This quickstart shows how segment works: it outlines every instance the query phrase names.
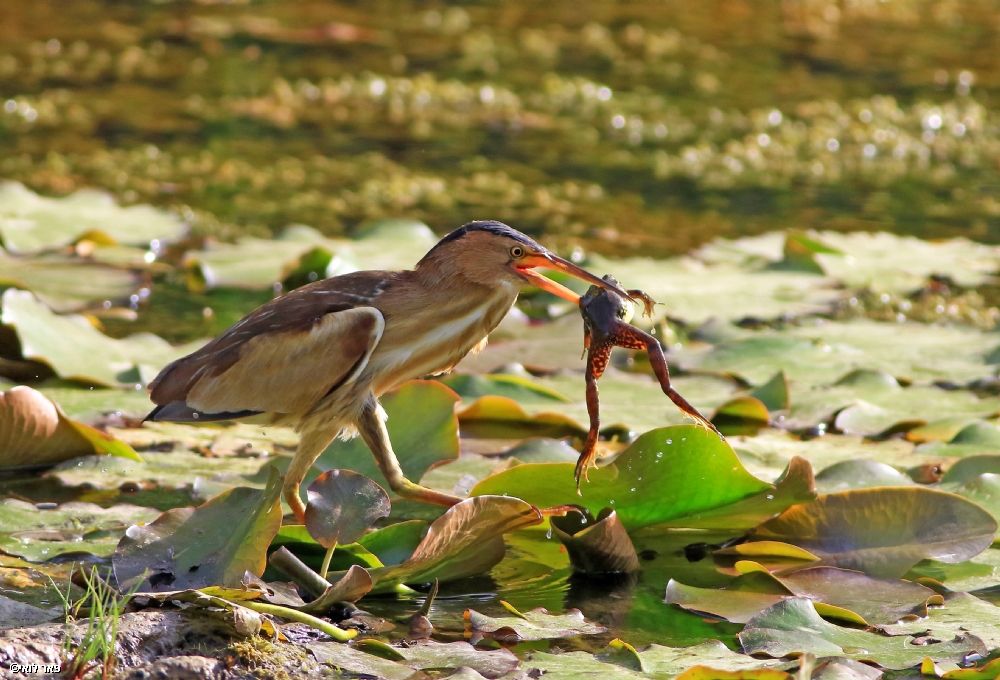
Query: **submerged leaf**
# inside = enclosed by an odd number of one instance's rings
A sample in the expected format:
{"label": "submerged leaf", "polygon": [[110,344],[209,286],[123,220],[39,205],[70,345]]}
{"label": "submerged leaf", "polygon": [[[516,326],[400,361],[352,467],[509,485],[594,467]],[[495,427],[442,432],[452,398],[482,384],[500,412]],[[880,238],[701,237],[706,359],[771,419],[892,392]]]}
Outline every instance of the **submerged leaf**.
{"label": "submerged leaf", "polygon": [[245,571],[260,577],[266,565],[266,550],[281,524],[280,488],[282,480],[276,469],[271,468],[269,481],[264,491],[239,487],[223,493],[197,508],[180,508],[169,510],[148,525],[131,527],[120,542],[113,559],[114,572],[120,587],[125,591],[138,583],[143,591],[194,589],[214,585],[240,587]]}
{"label": "submerged leaf", "polygon": [[873,576],[887,578],[901,576],[921,559],[932,558],[951,563],[967,560],[988,548],[997,529],[997,521],[979,506],[956,495],[920,487],[878,487],[834,493],[820,497],[812,503],[794,506],[757,529],[753,536],[758,539],[784,541],[804,548],[822,558],[822,564],[861,571]]}
{"label": "submerged leaf", "polygon": [[46,466],[81,456],[92,455],[113,455],[142,463],[141,459],[129,445],[90,426],[68,419],[56,405],[39,392],[28,386],[18,386],[0,393],[0,467]]}
{"label": "submerged leaf", "polygon": [[568,637],[584,634],[597,634],[605,632],[606,628],[599,624],[587,621],[578,609],[572,609],[563,615],[551,614],[543,608],[537,608],[522,614],[508,604],[500,601],[514,615],[506,617],[489,617],[469,608],[464,615],[468,626],[474,631],[482,633],[491,633],[496,637],[505,641],[513,640],[526,641]]}

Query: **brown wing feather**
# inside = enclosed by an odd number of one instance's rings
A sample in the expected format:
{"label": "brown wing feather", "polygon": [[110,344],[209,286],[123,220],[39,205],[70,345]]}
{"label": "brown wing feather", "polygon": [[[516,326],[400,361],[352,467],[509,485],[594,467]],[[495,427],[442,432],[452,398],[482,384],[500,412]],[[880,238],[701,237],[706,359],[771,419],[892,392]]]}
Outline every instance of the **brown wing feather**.
{"label": "brown wing feather", "polygon": [[[233,386],[253,378],[244,373],[249,365],[245,360],[252,356],[255,369],[275,376],[305,362],[310,366],[306,381],[327,383],[320,396],[338,383],[365,352],[360,343],[370,344],[375,326],[381,327],[381,314],[377,324],[370,317],[370,312],[360,315],[348,315],[352,323],[323,321],[329,316],[368,306],[397,279],[398,272],[364,271],[344,275],[307,285],[260,307],[203,348],[168,365],[149,385],[150,399],[160,405],[186,400],[199,384],[199,403],[217,396],[220,403],[233,401],[238,393],[226,398],[207,388],[209,384]],[[311,384],[298,386],[285,384],[287,396],[275,395],[267,403],[298,404],[321,387]],[[288,410],[244,405],[233,408],[220,408],[216,405],[208,411],[245,410]],[[317,342],[331,343],[325,354],[312,346]],[[220,383],[219,378],[234,368],[238,372]],[[321,366],[310,364],[318,359],[323,362]],[[298,370],[287,375],[298,375]]]}

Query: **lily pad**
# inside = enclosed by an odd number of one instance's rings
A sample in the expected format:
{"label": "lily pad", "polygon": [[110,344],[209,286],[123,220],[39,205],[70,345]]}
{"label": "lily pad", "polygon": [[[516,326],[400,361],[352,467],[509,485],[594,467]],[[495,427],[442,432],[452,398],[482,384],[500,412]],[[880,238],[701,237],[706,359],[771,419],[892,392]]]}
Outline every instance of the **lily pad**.
{"label": "lily pad", "polygon": [[429,640],[411,641],[406,647],[392,647],[401,658],[397,661],[390,660],[357,650],[353,646],[327,642],[310,643],[308,648],[318,660],[336,667],[344,671],[392,680],[403,680],[413,675],[415,670],[432,670],[465,667],[475,670],[481,677],[496,678],[516,669],[519,664],[517,657],[507,649],[480,650],[465,642],[442,643]]}
{"label": "lily pad", "polygon": [[887,464],[869,460],[850,460],[840,462],[824,469],[816,475],[816,481],[817,489],[822,493],[830,493],[852,489],[867,488],[881,486],[912,486],[916,483],[908,476]]}
{"label": "lily pad", "polygon": [[236,488],[219,495],[198,508],[180,508],[167,511],[148,525],[131,527],[119,544],[113,559],[114,572],[120,586],[124,591],[138,584],[141,591],[153,591],[195,589],[212,585],[240,587],[245,571],[260,577],[266,565],[266,550],[281,524],[280,488],[282,478],[272,467],[267,487],[263,490]]}
{"label": "lily pad", "polygon": [[558,438],[566,436],[585,436],[587,431],[580,423],[566,416],[557,413],[543,412],[530,415],[515,401],[507,397],[499,396],[486,396],[480,398],[459,412],[458,416],[463,432],[467,436],[481,438],[524,438],[532,436],[540,436]]}
{"label": "lily pad", "polygon": [[822,564],[861,571],[875,577],[888,578],[902,576],[921,559],[932,558],[949,563],[962,562],[980,553],[991,544],[997,528],[996,520],[976,504],[952,494],[920,487],[879,487],[834,493],[822,496],[812,503],[794,506],[758,528],[753,535],[757,539],[781,541],[797,545],[822,558]]}
{"label": "lily pad", "polygon": [[812,602],[804,598],[791,598],[775,604],[751,619],[738,637],[745,654],[764,655],[776,658],[809,652],[819,656],[840,656],[872,662],[889,669],[902,669],[917,665],[927,656],[940,660],[960,661],[969,653],[982,652],[985,648],[981,639],[967,633],[953,640],[939,641],[931,647],[907,643],[913,641],[895,639],[860,630],[847,629],[824,621],[817,613]]}
{"label": "lily pad", "polygon": [[[413,380],[379,398],[388,416],[386,425],[393,447],[404,473],[408,479],[420,479],[432,465],[458,457],[459,451],[458,420],[455,414],[455,405],[460,399],[453,391],[436,381]],[[347,469],[374,479],[383,478],[368,447],[359,436],[349,441],[335,440],[318,458],[314,467],[322,471],[334,469]]]}
{"label": "lily pad", "polygon": [[166,364],[197,349],[204,343],[197,342],[175,348],[157,336],[147,333],[134,335],[122,340],[110,338],[93,327],[84,317],[75,315],[57,316],[37,300],[31,292],[9,289],[3,294],[0,321],[17,332],[23,357],[39,361],[51,366],[59,377],[108,386],[130,386],[148,382]]}
{"label": "lily pad", "polygon": [[505,617],[489,617],[470,609],[465,612],[465,619],[471,630],[481,633],[489,633],[502,640],[532,641],[603,633],[607,629],[602,625],[588,621],[578,609],[573,609],[564,614],[551,614],[543,608],[537,608],[522,614],[504,601],[500,603],[513,615]]}
{"label": "lily pad", "polygon": [[179,217],[146,205],[119,207],[110,194],[91,190],[82,190],[64,198],[45,198],[15,182],[0,183],[0,241],[9,252],[26,253],[61,247],[70,244],[88,232],[100,233],[109,240],[126,245],[147,245],[154,241],[168,242],[180,238],[187,230],[187,226]]}
{"label": "lily pad", "polygon": [[46,466],[84,455],[111,455],[125,458],[141,463],[141,459],[129,445],[88,425],[68,419],[57,406],[36,390],[26,386],[19,386],[0,393],[0,467]]}
{"label": "lily pad", "polygon": [[379,592],[400,583],[425,583],[437,579],[443,581],[484,573],[497,564],[503,557],[505,550],[502,538],[503,534],[542,522],[542,516],[536,508],[516,498],[482,495],[467,499],[453,506],[432,524],[418,546],[406,561],[396,566],[372,570],[372,577],[376,582],[375,591]]}
{"label": "lily pad", "polygon": [[156,509],[127,504],[121,504],[106,509],[90,503],[64,503],[53,509],[40,510],[33,505],[16,499],[0,499],[0,550],[33,562],[42,562],[66,553],[85,552],[105,557],[113,553],[127,527],[155,519],[161,513]]}
{"label": "lily pad", "polygon": [[32,291],[39,300],[56,312],[68,312],[79,311],[95,302],[128,300],[129,296],[139,287],[142,280],[137,274],[124,269],[96,264],[73,258],[54,257],[23,259],[10,256],[0,246],[0,288],[13,287]]}
{"label": "lily pad", "polygon": [[377,519],[388,516],[391,509],[388,496],[380,486],[365,476],[346,470],[330,470],[321,475],[309,485],[307,492],[308,502],[305,515],[305,524],[311,536],[327,549],[338,544],[348,544],[356,542]]}
{"label": "lily pad", "polygon": [[514,375],[493,374],[483,375],[457,373],[437,379],[454,391],[463,399],[474,399],[485,396],[503,396],[522,403],[544,402],[566,402],[570,401],[567,397],[526,377]]}
{"label": "lily pad", "polygon": [[696,426],[689,425],[663,428],[645,433],[623,451],[613,463],[591,472],[590,481],[582,485],[582,496],[578,496],[573,475],[574,465],[566,463],[521,464],[490,477],[473,487],[472,495],[505,494],[519,497],[539,507],[546,507],[576,503],[598,514],[604,507],[613,507],[627,531],[656,525],[683,527],[699,520],[704,513],[713,512],[713,526],[725,525],[729,528],[752,527],[760,521],[756,516],[749,520],[736,514],[728,515],[725,508],[756,495],[774,494],[774,487],[753,477],[744,469],[730,446],[716,435]]}

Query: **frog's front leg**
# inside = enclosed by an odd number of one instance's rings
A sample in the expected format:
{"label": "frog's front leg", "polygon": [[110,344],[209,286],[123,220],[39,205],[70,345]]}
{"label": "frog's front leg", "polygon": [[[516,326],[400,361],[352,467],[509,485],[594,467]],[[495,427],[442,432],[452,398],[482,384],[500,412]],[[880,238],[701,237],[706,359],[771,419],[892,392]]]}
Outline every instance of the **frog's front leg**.
{"label": "frog's front leg", "polygon": [[600,424],[598,380],[605,370],[608,364],[613,346],[607,342],[589,344],[589,349],[586,373],[586,400],[589,418],[589,431],[575,469],[575,477],[578,495],[582,495],[580,489],[581,479],[588,480],[588,469],[594,466],[594,460],[596,456],[596,446],[599,435]]}
{"label": "frog's front leg", "polygon": [[716,433],[722,438],[723,436],[714,425],[671,386],[668,367],[659,342],[652,336],[633,326],[623,323],[618,323],[613,330],[612,342],[618,346],[630,349],[646,349],[650,363],[662,390],[683,413],[693,419],[698,424]]}

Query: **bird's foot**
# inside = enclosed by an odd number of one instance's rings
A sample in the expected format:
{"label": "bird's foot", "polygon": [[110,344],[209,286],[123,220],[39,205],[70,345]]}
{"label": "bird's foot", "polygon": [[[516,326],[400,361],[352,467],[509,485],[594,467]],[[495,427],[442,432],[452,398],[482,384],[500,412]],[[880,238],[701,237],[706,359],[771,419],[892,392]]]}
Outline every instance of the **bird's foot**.
{"label": "bird's foot", "polygon": [[446,507],[450,507],[462,501],[460,497],[434,490],[414,483],[404,478],[399,482],[390,485],[393,491],[401,497],[427,503]]}

